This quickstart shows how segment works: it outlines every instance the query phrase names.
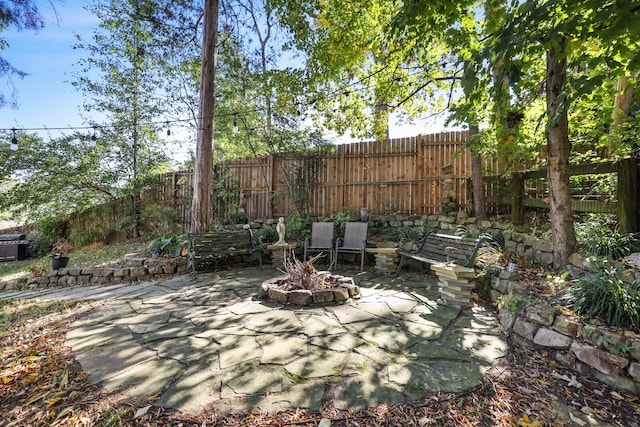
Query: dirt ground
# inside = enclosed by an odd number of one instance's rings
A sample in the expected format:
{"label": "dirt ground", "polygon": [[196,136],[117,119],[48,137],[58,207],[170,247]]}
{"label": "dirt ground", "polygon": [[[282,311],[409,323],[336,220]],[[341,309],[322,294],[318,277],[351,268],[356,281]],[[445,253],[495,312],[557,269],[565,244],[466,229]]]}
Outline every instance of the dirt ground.
{"label": "dirt ground", "polygon": [[62,303],[40,304],[1,301],[0,306],[0,338],[2,342],[0,353],[0,424],[4,426],[316,426],[576,426],[640,426],[640,397],[613,389],[586,375],[582,375],[566,370],[554,363],[550,354],[519,346],[512,341],[510,354],[496,362],[479,387],[465,394],[436,394],[422,401],[403,405],[382,405],[362,411],[337,411],[330,403],[317,414],[295,409],[274,413],[219,414],[215,408],[194,416],[154,406],[152,401],[125,401],[116,393],[109,394],[98,387],[90,385],[67,347],[63,345],[67,324],[94,308],[88,303]]}

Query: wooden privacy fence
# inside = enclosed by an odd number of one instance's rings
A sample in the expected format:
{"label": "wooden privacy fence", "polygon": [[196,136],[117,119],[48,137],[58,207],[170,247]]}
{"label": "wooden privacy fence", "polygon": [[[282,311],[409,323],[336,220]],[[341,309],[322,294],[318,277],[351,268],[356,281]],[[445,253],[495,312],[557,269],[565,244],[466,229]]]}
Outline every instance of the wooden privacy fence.
{"label": "wooden privacy fence", "polygon": [[[291,215],[295,213],[328,216],[346,210],[353,214],[363,207],[374,213],[438,214],[453,195],[460,206],[470,206],[471,153],[464,146],[468,132],[449,132],[390,140],[363,142],[315,149],[300,155],[286,154],[245,159],[214,165],[214,215],[217,222],[242,218],[242,222],[249,220]],[[622,230],[637,231],[639,223],[637,186],[638,180],[637,160],[629,160],[572,166],[573,208],[577,212],[602,212],[617,213]],[[515,224],[522,222],[525,209],[548,208],[547,169],[515,173],[510,179],[503,176],[485,176],[484,181],[488,212],[511,212]],[[181,171],[157,176],[147,184],[138,204],[145,225],[154,207],[162,207],[174,217],[170,219],[180,228],[186,228],[190,222],[193,171]],[[133,200],[129,198],[110,203],[73,216],[71,227],[84,229],[100,227],[114,233],[131,226]],[[498,169],[497,162],[485,159],[484,170],[495,174]],[[609,177],[610,185],[602,187],[604,177]]]}
{"label": "wooden privacy fence", "polygon": [[[295,213],[305,213],[327,216],[346,209],[356,212],[362,207],[379,213],[401,212],[416,214],[437,213],[440,207],[444,180],[442,169],[444,165],[452,164],[452,178],[458,201],[464,205],[470,196],[467,183],[471,170],[470,153],[464,146],[468,132],[449,132],[383,141],[363,142],[336,146],[329,150],[313,150],[303,155],[282,154],[240,160],[216,165],[214,204],[218,220],[237,210],[244,212],[252,219],[285,216]],[[192,171],[160,175],[145,193],[146,202],[174,206],[181,221],[189,224],[192,187]]]}
{"label": "wooden privacy fence", "polygon": [[[606,162],[572,165],[569,170],[572,194],[572,211],[582,213],[608,213],[617,215],[620,228],[623,232],[634,232],[639,230],[640,222],[638,187],[638,159],[629,158],[613,162]],[[510,207],[512,223],[519,224],[523,222],[525,209],[538,208],[549,209],[548,194],[547,168],[514,173],[510,178],[499,176],[484,176],[485,200],[488,205]]]}

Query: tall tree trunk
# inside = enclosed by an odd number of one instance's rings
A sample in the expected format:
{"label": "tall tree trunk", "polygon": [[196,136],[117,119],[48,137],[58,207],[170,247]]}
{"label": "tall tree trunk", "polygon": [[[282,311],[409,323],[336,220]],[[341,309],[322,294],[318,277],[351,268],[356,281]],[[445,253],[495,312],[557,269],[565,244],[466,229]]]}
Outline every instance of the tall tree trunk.
{"label": "tall tree trunk", "polygon": [[553,267],[558,270],[565,267],[568,263],[569,256],[573,253],[576,245],[576,240],[571,203],[571,196],[569,178],[569,156],[571,149],[571,144],[568,137],[568,126],[567,109],[560,97],[566,81],[566,58],[563,54],[566,48],[567,42],[565,38],[561,38],[557,46],[549,49],[546,56],[546,91],[548,123],[546,132],[547,144],[548,175],[550,208],[550,220],[553,238]]}
{"label": "tall tree trunk", "polygon": [[[475,218],[483,220],[486,219],[486,210],[482,170],[482,158],[480,153],[475,147],[477,143],[474,140],[479,133],[479,126],[478,126],[475,114],[469,113],[468,119],[470,148],[471,154],[471,179],[472,183],[473,215]],[[468,72],[469,66],[469,60],[465,60],[464,65],[465,74]],[[465,92],[465,96],[468,98],[469,94]]]}
{"label": "tall tree trunk", "polygon": [[[471,172],[473,201],[473,216],[478,219],[483,220],[487,218],[484,191],[482,169],[482,157],[480,153],[472,147],[471,150]],[[469,124],[469,137],[471,138],[479,133],[479,128],[477,124]]]}
{"label": "tall tree trunk", "polygon": [[191,216],[191,232],[200,232],[207,231],[212,228],[213,208],[213,146],[215,103],[215,83],[217,60],[217,49],[219,4],[219,0],[205,0],[203,38],[201,58],[200,95],[197,135],[196,158],[193,182],[193,194]]}
{"label": "tall tree trunk", "polygon": [[614,101],[614,110],[612,114],[613,123],[612,132],[620,131],[615,127],[619,127],[625,120],[629,113],[631,102],[633,97],[634,87],[627,85],[631,76],[625,75],[621,75],[618,81],[616,95]]}
{"label": "tall tree trunk", "polygon": [[134,238],[140,237],[141,214],[140,209],[140,189],[138,165],[139,135],[138,131],[139,121],[138,109],[139,95],[139,59],[138,55],[139,53],[138,38],[137,34],[134,34],[134,47],[135,51],[134,55],[133,74],[132,114],[133,120],[132,138],[133,144],[132,148],[133,176],[133,196],[132,200],[133,204],[133,234]]}
{"label": "tall tree trunk", "polygon": [[[634,88],[628,85],[630,77],[627,75],[623,75],[619,77],[617,84],[617,89],[614,101],[614,108],[612,114],[612,123],[610,129],[610,135],[616,135],[620,134],[622,127],[628,116],[633,96]],[[618,145],[616,140],[612,137],[611,143],[607,150],[606,154],[608,158]]]}
{"label": "tall tree trunk", "polygon": [[[389,111],[388,100],[383,96],[378,93],[379,91],[374,89],[375,97],[375,110],[374,110],[376,126],[375,125],[376,137],[383,136],[385,140],[389,140],[390,133],[389,132]],[[386,57],[376,55],[374,52],[374,60],[376,64],[382,67],[386,66]]]}

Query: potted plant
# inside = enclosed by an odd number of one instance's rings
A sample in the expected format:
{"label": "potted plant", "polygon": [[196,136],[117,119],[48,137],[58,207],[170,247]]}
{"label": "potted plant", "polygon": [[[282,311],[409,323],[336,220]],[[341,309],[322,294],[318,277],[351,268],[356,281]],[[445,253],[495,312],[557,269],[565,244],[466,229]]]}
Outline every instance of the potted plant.
{"label": "potted plant", "polygon": [[63,238],[59,238],[54,244],[49,254],[52,259],[52,269],[55,270],[66,267],[69,260],[68,253],[73,250],[73,245],[67,241]]}

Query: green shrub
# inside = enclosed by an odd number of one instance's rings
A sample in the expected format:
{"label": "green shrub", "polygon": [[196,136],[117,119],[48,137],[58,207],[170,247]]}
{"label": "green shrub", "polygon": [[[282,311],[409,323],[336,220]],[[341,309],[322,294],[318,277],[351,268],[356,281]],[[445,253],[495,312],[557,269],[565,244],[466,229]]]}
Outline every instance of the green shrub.
{"label": "green shrub", "polygon": [[148,255],[168,255],[174,257],[180,256],[182,248],[181,243],[185,240],[185,236],[182,234],[176,234],[168,233],[163,236],[156,238],[149,242],[144,252]]}
{"label": "green shrub", "polygon": [[311,230],[312,226],[313,218],[308,215],[304,215],[294,214],[289,219],[289,221],[285,228],[285,239],[287,242],[294,241],[302,241],[307,238],[311,237]]}
{"label": "green shrub", "polygon": [[499,266],[489,263],[485,263],[482,269],[476,277],[476,281],[478,289],[479,294],[485,298],[489,298],[492,287],[492,279],[499,276],[499,275],[502,270]]}
{"label": "green shrub", "polygon": [[37,257],[43,257],[47,255],[50,251],[54,242],[58,239],[52,235],[47,235],[37,230],[28,234],[27,239],[29,242],[29,246],[33,254]]}
{"label": "green shrub", "polygon": [[67,229],[67,219],[65,216],[57,215],[46,215],[46,216],[39,217],[35,223],[35,230],[29,233],[27,239],[29,242],[30,248],[33,254],[39,257],[46,256],[55,242],[61,237],[65,237]]}
{"label": "green shrub", "polygon": [[620,232],[615,217],[608,215],[601,215],[591,214],[587,219],[582,222],[575,224],[576,235],[579,247],[582,253],[589,255],[601,256],[610,259],[618,259],[626,256],[633,252],[640,251],[640,234],[636,233],[624,234]]}
{"label": "green shrub", "polygon": [[346,224],[352,220],[350,213],[350,207],[344,207],[342,211],[335,214],[333,221],[339,236],[343,236],[345,230]]}
{"label": "green shrub", "polygon": [[498,251],[505,251],[505,241],[504,237],[502,233],[498,231],[493,231],[490,233],[484,233],[480,236],[485,238],[487,245],[493,248]]}
{"label": "green shrub", "polygon": [[49,237],[52,243],[61,237],[65,237],[68,224],[68,220],[66,215],[59,213],[61,214],[54,214],[42,216],[35,221],[36,229],[45,236]]}
{"label": "green shrub", "polygon": [[604,320],[609,326],[640,329],[640,284],[637,280],[630,284],[619,279],[619,268],[607,267],[600,265],[596,272],[587,274],[579,279],[568,291],[568,301],[572,310],[588,319],[594,318]]}
{"label": "green shrub", "polygon": [[247,213],[242,210],[237,206],[233,206],[227,214],[227,216],[223,222],[224,225],[245,224],[249,223],[249,217]]}
{"label": "green shrub", "polygon": [[276,242],[280,239],[276,228],[263,228],[253,233],[254,245],[259,246],[265,244],[271,244]]}
{"label": "green shrub", "polygon": [[386,236],[392,240],[398,241],[403,240],[419,241],[428,233],[432,231],[430,228],[424,227],[425,228],[419,227],[401,226],[403,227],[393,227],[388,229],[385,233]]}
{"label": "green shrub", "polygon": [[473,233],[465,226],[460,224],[455,226],[454,235],[460,237],[476,238],[477,237],[477,233]]}
{"label": "green shrub", "polygon": [[506,307],[510,312],[515,314],[522,305],[535,302],[531,297],[523,295],[508,295],[506,294],[501,296],[497,306],[501,309]]}

